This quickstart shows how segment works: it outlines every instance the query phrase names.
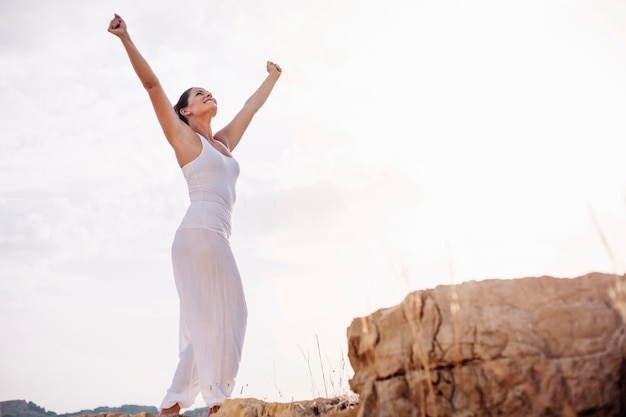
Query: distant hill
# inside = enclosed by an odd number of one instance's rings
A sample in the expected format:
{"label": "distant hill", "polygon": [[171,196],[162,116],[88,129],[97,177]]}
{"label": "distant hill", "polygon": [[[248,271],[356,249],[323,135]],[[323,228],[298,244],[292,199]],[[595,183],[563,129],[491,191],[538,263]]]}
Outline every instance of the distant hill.
{"label": "distant hill", "polygon": [[[128,405],[123,405],[120,407],[105,407],[107,406],[100,407],[90,410],[81,410],[77,412],[58,415],[58,417],[75,417],[87,414],[92,415],[103,413],[122,413],[126,414],[133,415],[143,412],[146,412],[155,415],[157,415],[159,411],[156,407],[152,406]],[[16,417],[22,417],[20,416],[13,416]],[[2,417],[7,417],[3,415]]]}
{"label": "distant hill", "polygon": [[58,415],[54,412],[50,412],[32,402],[27,402],[23,400],[14,400],[8,401],[0,402],[0,417],[53,417]]}
{"label": "distant hill", "polygon": [[[0,402],[0,417],[73,417],[88,414],[96,414],[108,412],[123,413],[133,415],[141,412],[145,412],[153,414],[158,414],[158,408],[151,406],[129,405],[124,405],[120,407],[99,407],[95,409],[87,410],[82,410],[75,412],[63,414],[58,414],[52,411],[48,411],[44,408],[32,402],[23,400],[13,400],[9,401]],[[195,413],[189,415],[195,417]]]}

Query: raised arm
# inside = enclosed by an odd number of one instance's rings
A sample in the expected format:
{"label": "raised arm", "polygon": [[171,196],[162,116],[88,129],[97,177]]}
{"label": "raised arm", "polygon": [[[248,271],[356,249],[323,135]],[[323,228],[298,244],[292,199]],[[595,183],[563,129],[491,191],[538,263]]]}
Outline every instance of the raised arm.
{"label": "raised arm", "polygon": [[139,79],[148,93],[158,120],[164,132],[166,137],[177,153],[181,143],[182,139],[186,133],[182,123],[176,114],[157,77],[130,38],[125,21],[119,15],[115,14],[108,27],[108,31],[119,38],[128,55],[132,66]]}
{"label": "raised arm", "polygon": [[259,87],[248,99],[242,108],[228,125],[215,134],[216,138],[227,144],[231,151],[237,146],[254,115],[263,105],[266,101],[282,73],[281,67],[274,63],[268,61],[266,67],[268,75]]}

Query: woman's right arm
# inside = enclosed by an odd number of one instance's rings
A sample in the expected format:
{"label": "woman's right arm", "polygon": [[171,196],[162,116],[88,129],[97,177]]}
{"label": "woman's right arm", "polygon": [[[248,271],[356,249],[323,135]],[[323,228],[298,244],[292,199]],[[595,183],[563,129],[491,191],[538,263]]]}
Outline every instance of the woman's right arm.
{"label": "woman's right arm", "polygon": [[126,24],[120,16],[116,14],[108,26],[108,31],[119,38],[127,53],[133,68],[139,79],[148,93],[158,120],[167,139],[176,151],[179,147],[185,134],[183,124],[176,114],[158,79],[147,62],[132,41],[128,33]]}

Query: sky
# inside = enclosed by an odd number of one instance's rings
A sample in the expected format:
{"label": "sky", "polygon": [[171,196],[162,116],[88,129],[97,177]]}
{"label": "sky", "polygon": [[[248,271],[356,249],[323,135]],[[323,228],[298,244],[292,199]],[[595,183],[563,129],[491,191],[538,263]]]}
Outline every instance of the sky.
{"label": "sky", "polygon": [[352,370],[347,358],[346,330],[353,319],[399,303],[411,291],[475,280],[551,276],[571,278],[593,272],[624,273],[626,262],[626,174],[623,151],[626,126],[626,3],[614,0],[339,0],[187,0],[182,2],[66,0],[62,1],[0,0],[0,58],[0,401],[24,399],[58,413],[125,404],[159,405],[178,361],[178,303],[170,263],[171,242],[189,201],[184,179],[118,39],[105,31],[115,12],[125,18],[132,38],[154,70],[172,101],[189,86],[207,87],[220,103],[213,129],[226,125],[265,77],[265,61],[272,60],[283,67],[282,76],[264,107],[259,111],[234,154],[241,167],[231,242],[241,273],[249,309],[248,330],[234,396],[284,402],[346,393]]}

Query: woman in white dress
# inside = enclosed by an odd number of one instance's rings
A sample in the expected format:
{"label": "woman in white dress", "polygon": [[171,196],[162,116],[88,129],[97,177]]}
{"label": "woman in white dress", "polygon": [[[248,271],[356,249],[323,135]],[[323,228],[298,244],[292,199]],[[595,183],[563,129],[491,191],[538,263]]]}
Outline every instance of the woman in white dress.
{"label": "woman in white dress", "polygon": [[217,102],[209,91],[195,86],[184,92],[176,105],[172,106],[159,81],[130,38],[125,21],[116,13],[107,30],[120,39],[134,70],[148,93],[158,120],[187,181],[190,199],[190,205],[176,233],[172,247],[172,259],[175,281],[180,303],[180,357],[172,382],[161,405],[161,414],[178,414],[181,409],[192,405],[197,395],[201,394],[209,408],[209,415],[215,413],[224,400],[231,395],[239,366],[246,327],[247,309],[242,285],[237,266],[229,242],[232,210],[235,200],[235,186],[240,168],[232,154],[254,115],[265,102],[282,72],[279,66],[271,62],[266,63],[268,75],[232,120],[223,128],[213,133],[211,122],[217,111]]}

